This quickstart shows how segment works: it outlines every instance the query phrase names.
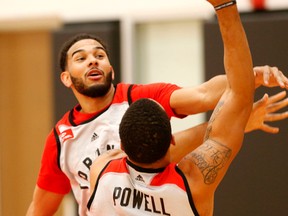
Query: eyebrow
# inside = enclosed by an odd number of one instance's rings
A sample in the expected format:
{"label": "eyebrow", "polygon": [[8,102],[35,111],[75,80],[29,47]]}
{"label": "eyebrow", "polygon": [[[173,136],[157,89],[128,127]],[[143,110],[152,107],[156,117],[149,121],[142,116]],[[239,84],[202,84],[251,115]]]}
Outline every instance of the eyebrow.
{"label": "eyebrow", "polygon": [[[81,49],[74,51],[71,56],[73,57],[76,53],[80,52],[85,51],[84,49]],[[104,51],[106,53],[107,53],[105,49],[103,47],[97,46],[93,48],[95,50],[100,49]]]}

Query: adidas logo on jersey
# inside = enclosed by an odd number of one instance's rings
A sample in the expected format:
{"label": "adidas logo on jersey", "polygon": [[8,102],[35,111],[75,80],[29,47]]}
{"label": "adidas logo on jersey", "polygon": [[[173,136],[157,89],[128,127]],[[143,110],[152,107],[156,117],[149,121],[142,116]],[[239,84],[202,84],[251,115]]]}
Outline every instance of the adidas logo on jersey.
{"label": "adidas logo on jersey", "polygon": [[91,138],[91,142],[92,142],[98,138],[99,136],[94,132]]}
{"label": "adidas logo on jersey", "polygon": [[135,179],[135,180],[145,182],[142,176],[140,175],[138,175]]}

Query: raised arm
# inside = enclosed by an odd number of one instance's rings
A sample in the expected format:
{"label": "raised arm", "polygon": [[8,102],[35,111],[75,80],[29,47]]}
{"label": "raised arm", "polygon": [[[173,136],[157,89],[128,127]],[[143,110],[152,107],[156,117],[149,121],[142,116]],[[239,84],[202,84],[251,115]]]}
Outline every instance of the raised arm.
{"label": "raised arm", "polygon": [[[203,145],[192,154],[195,161],[195,156],[205,154],[204,156],[210,156],[210,151],[203,151],[203,147],[210,147],[213,149],[226,152],[228,154],[222,156],[222,161],[227,160],[226,165],[220,170],[222,175],[218,178],[212,179],[217,183],[219,183],[233,158],[235,157],[241,146],[244,135],[244,131],[252,108],[254,93],[254,75],[252,67],[252,60],[247,39],[241,21],[236,5],[236,4],[216,11],[224,46],[224,65],[228,81],[228,85],[225,91],[213,113],[208,124],[205,141]],[[210,0],[209,2],[215,7],[227,2],[224,0]],[[228,3],[234,3],[232,1]]]}
{"label": "raised arm", "polygon": [[226,89],[210,119],[206,135],[206,142],[209,142],[222,143],[230,147],[232,151],[231,154],[235,156],[241,145],[244,134],[245,127],[251,112],[253,103],[255,85],[254,80],[254,75],[252,65],[252,60],[248,43],[237,8],[235,1],[226,2],[228,0],[208,0],[216,9],[219,5],[223,6],[226,4],[232,4],[231,6],[225,7],[222,9],[216,10],[221,34],[224,46],[224,65],[227,76],[228,84]]}
{"label": "raised arm", "polygon": [[[232,0],[232,5],[216,11],[220,29],[224,45],[224,65],[227,76],[228,84],[226,89],[212,115],[209,122],[203,144],[185,157],[179,164],[179,168],[182,169],[188,179],[191,189],[196,194],[192,194],[196,207],[201,215],[212,215],[211,210],[213,206],[212,202],[214,193],[217,187],[224,176],[229,166],[241,147],[244,135],[244,131],[252,108],[255,87],[251,56],[248,43],[246,37],[236,5]],[[228,3],[223,0],[208,0],[214,7]]]}

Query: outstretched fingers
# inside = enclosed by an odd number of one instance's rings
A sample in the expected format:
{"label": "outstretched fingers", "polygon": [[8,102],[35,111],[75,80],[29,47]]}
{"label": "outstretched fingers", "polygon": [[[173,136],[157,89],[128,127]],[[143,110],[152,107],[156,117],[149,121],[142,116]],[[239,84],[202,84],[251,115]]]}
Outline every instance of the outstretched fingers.
{"label": "outstretched fingers", "polygon": [[251,113],[250,117],[245,129],[245,132],[249,132],[255,130],[261,130],[268,133],[272,133],[274,134],[279,132],[279,128],[277,127],[271,126],[266,123],[269,122],[273,122],[283,120],[287,118],[288,118],[288,111],[282,112],[276,112],[279,111],[279,110],[288,106],[288,98],[285,98],[286,94],[286,90],[276,94],[270,97],[266,94],[260,99],[253,104],[253,109]]}
{"label": "outstretched fingers", "polygon": [[[269,98],[267,102],[267,105],[266,110],[268,114],[276,112],[283,108],[287,107],[288,105],[288,98],[283,99],[286,95],[286,91],[281,91],[283,92],[277,93],[277,94],[270,97]],[[275,116],[282,116],[283,119],[288,116],[287,112],[284,112],[280,115],[279,113],[276,115]],[[276,117],[275,120],[279,120],[282,118],[280,117]]]}
{"label": "outstretched fingers", "polygon": [[261,128],[258,128],[267,133],[275,134],[278,133],[280,129],[278,128],[280,127],[275,127],[267,125],[269,124],[264,124],[264,122],[261,126]]}
{"label": "outstretched fingers", "polygon": [[[288,79],[283,73],[283,72],[276,67],[272,67],[267,65],[265,66],[257,66],[253,68],[256,80],[259,84],[262,83],[262,85],[269,87],[281,86],[279,87],[284,88],[288,89]],[[262,78],[262,82],[261,80]]]}

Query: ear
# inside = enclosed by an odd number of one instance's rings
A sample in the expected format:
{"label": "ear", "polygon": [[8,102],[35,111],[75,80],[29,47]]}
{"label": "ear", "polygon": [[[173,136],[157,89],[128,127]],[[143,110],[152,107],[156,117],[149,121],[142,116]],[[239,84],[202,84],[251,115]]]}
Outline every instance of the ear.
{"label": "ear", "polygon": [[70,73],[67,71],[63,71],[60,76],[60,78],[62,82],[66,87],[70,88],[72,84],[70,76]]}
{"label": "ear", "polygon": [[112,65],[110,65],[112,74],[112,79],[114,82],[115,74],[114,69]]}
{"label": "ear", "polygon": [[176,145],[175,138],[175,137],[172,133],[171,139],[171,143],[170,141],[171,145],[173,145],[175,146]]}

